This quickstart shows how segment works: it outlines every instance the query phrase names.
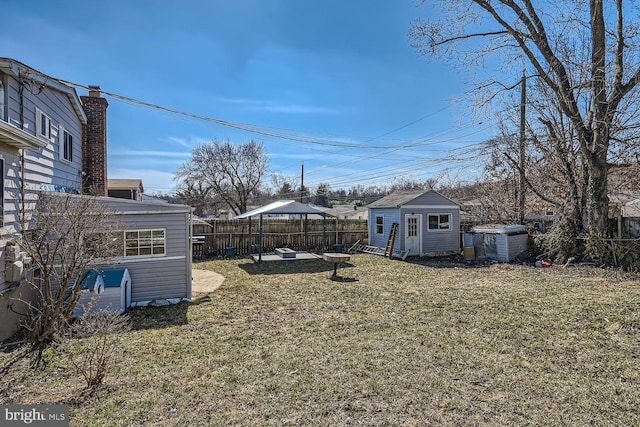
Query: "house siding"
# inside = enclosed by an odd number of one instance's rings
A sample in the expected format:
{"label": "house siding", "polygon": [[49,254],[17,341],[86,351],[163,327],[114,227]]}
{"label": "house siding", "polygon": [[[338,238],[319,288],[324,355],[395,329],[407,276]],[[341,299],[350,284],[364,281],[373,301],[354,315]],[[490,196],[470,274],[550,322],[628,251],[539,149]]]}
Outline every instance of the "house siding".
{"label": "house siding", "polygon": [[[76,189],[80,190],[82,163],[82,128],[83,124],[67,94],[46,85],[29,84],[25,85],[21,97],[19,81],[15,76],[5,76],[7,83],[7,122],[32,135],[36,136],[36,130],[37,110],[40,110],[51,119],[51,132],[50,137],[46,142],[46,147],[36,150],[25,150],[25,191],[32,192],[41,190],[41,183]],[[73,136],[73,161],[69,162],[61,159],[61,127]]]}
{"label": "house siding", "polygon": [[3,227],[4,235],[18,233],[18,223],[20,192],[20,154],[18,149],[4,144],[0,144],[0,155],[4,160],[4,178],[3,201]]}
{"label": "house siding", "polygon": [[[63,187],[79,192],[81,188],[82,151],[82,124],[77,116],[67,96],[51,89],[46,88],[37,96],[29,94],[25,96],[25,116],[34,123],[30,133],[35,134],[36,107],[51,119],[51,135],[45,147],[38,150],[26,150],[25,155],[25,181],[27,190],[36,191],[41,190],[41,184],[48,184]],[[63,142],[61,129],[66,130],[73,138],[72,163],[62,159]]]}

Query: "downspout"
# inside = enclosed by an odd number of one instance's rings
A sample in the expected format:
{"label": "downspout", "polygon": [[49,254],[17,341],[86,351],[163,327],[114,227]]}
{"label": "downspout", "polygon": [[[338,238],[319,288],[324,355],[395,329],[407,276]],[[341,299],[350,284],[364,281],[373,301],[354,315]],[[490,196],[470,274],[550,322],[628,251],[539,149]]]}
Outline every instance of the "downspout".
{"label": "downspout", "polygon": [[[25,171],[25,149],[20,149],[20,193],[19,197],[20,217],[20,233],[24,233],[26,220],[25,219],[25,177],[24,179]],[[23,131],[24,129],[24,83],[21,72],[20,74],[19,72],[18,81],[19,86],[18,91],[20,105],[19,116],[20,126]]]}
{"label": "downspout", "polygon": [[188,232],[187,247],[187,266],[188,264],[187,272],[186,295],[186,299],[191,300],[192,298],[192,283],[193,279],[192,268],[193,250],[192,252],[193,244],[193,212],[190,207],[187,217],[189,233]]}

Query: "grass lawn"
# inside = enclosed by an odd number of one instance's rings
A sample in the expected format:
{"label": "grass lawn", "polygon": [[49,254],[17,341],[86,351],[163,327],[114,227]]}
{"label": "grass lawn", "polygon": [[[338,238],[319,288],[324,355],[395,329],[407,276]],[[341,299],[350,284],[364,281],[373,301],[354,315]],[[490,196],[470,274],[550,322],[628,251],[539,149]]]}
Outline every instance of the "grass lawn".
{"label": "grass lawn", "polygon": [[[478,268],[432,266],[424,260],[403,262],[370,255],[353,255],[351,265],[337,272],[356,281],[331,281],[332,265],[321,261],[295,261],[257,265],[247,260],[218,260],[196,264],[196,268],[211,269],[227,277],[223,285],[205,299],[199,294],[193,302],[169,307],[136,309],[132,314],[133,330],[122,337],[123,360],[116,371],[107,376],[105,385],[91,393],[83,392],[83,383],[59,357],[52,356],[46,371],[35,372],[18,363],[1,382],[0,403],[70,403],[71,425],[84,426],[113,425],[331,425],[546,425],[640,425],[640,279],[587,268],[534,268],[499,264]],[[1,363],[12,354],[0,354]]]}

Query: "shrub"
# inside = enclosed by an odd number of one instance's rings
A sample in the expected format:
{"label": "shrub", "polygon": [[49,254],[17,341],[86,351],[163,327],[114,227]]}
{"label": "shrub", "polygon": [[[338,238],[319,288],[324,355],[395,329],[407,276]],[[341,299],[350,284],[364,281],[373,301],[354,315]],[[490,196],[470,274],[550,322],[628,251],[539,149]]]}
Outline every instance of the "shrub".
{"label": "shrub", "polygon": [[120,344],[122,334],[130,330],[130,322],[128,316],[115,313],[97,313],[86,315],[78,319],[69,326],[68,333],[60,336],[61,344],[59,348],[62,353],[69,361],[75,372],[82,376],[88,388],[100,385],[108,373],[118,362],[122,355]]}
{"label": "shrub", "polygon": [[544,254],[547,257],[553,259],[557,262],[565,262],[571,257],[581,257],[583,253],[583,249],[576,238],[577,234],[578,226],[571,217],[563,216],[554,223],[549,232],[542,234],[534,234],[531,240],[532,245],[531,250],[534,253]]}

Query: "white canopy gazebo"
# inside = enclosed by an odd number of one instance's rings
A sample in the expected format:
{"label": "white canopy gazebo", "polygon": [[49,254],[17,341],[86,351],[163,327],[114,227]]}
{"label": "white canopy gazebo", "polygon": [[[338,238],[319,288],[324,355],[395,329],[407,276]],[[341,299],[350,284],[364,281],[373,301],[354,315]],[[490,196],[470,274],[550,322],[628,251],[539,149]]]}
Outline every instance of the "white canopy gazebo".
{"label": "white canopy gazebo", "polygon": [[236,219],[240,219],[249,218],[249,249],[252,245],[251,238],[251,218],[255,216],[259,216],[259,231],[258,254],[258,262],[262,262],[263,244],[263,215],[304,215],[305,222],[304,233],[305,250],[308,248],[307,233],[307,220],[309,214],[320,215],[323,219],[324,223],[323,228],[323,250],[326,242],[326,213],[323,212],[311,206],[292,200],[280,200],[236,216]]}

